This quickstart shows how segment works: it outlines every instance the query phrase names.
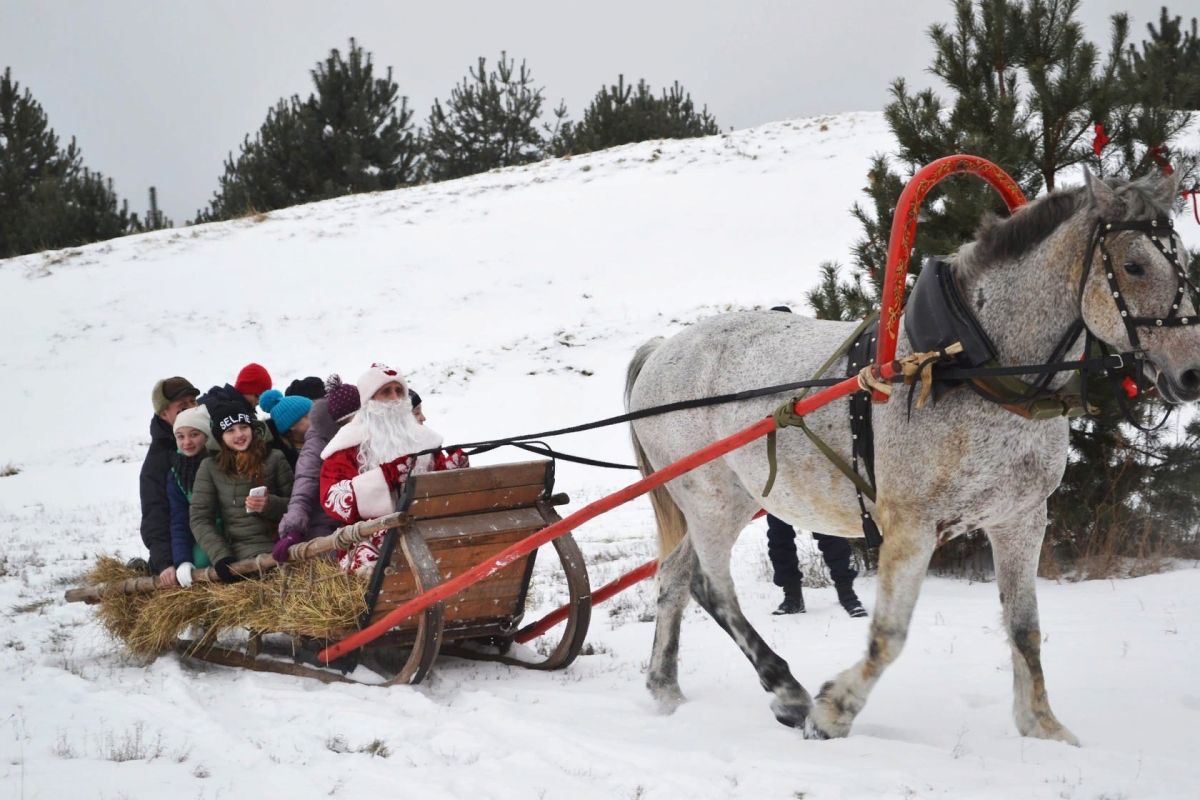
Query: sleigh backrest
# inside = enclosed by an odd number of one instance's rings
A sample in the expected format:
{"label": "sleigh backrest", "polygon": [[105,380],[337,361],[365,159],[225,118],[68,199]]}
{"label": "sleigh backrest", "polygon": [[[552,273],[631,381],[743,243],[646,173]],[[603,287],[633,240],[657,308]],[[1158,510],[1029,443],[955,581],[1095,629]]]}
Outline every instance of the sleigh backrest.
{"label": "sleigh backrest", "polygon": [[[495,556],[501,551],[559,519],[552,507],[553,461],[532,461],[423,474],[410,477],[397,501],[397,510],[407,512],[433,557],[443,582]],[[444,601],[443,639],[448,640],[485,636],[506,636],[515,631],[521,620],[536,553],[532,553]],[[404,551],[393,543],[390,553],[384,551],[373,575],[367,599],[372,622],[401,603],[419,594],[419,583]],[[415,618],[402,624],[398,630],[416,629]]]}

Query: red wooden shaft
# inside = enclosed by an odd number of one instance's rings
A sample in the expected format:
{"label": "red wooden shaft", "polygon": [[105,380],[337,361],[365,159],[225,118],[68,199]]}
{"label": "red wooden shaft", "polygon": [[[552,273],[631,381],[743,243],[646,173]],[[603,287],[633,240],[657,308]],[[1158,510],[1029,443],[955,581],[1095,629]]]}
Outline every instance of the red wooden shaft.
{"label": "red wooden shaft", "polygon": [[[657,574],[658,562],[656,558],[618,577],[591,594],[591,603],[593,607],[631,586]],[[561,607],[546,615],[537,621],[521,629],[513,639],[519,643],[525,643],[543,634],[568,617],[571,609],[569,604]]]}
{"label": "red wooden shaft", "polygon": [[[597,605],[635,584],[654,576],[657,572],[658,560],[652,560],[620,576],[591,594],[592,606]],[[516,642],[523,643],[543,634],[555,625],[565,620],[569,615],[571,606],[567,603],[533,623],[521,629],[514,638]],[[757,519],[766,515],[766,511],[760,508],[751,519]]]}
{"label": "red wooden shaft", "polygon": [[[915,239],[915,234],[922,201],[931,189],[942,180],[954,174],[971,173],[981,177],[997,190],[1004,200],[1010,212],[1024,205],[1027,201],[1018,185],[1005,171],[986,159],[968,155],[953,155],[936,160],[914,174],[900,196],[894,216],[890,234],[888,255],[881,302],[876,364],[885,364],[894,360],[898,335],[899,322],[905,299],[906,279]],[[885,401],[887,397],[875,392],[874,400]]]}

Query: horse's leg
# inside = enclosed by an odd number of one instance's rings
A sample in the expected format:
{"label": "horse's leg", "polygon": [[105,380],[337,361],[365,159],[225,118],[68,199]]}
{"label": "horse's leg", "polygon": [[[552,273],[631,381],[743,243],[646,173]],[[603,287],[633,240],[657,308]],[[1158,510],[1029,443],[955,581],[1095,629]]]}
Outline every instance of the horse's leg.
{"label": "horse's leg", "polygon": [[810,738],[846,737],[854,719],[863,707],[870,692],[886,667],[897,658],[905,642],[914,606],[935,545],[935,534],[923,521],[902,519],[900,514],[888,514],[884,507],[878,516],[884,535],[878,570],[878,590],[874,614],[871,621],[868,650],[865,657],[824,685],[818,695],[804,735]]}
{"label": "horse's leg", "polygon": [[1013,713],[1018,730],[1024,736],[1061,741],[1078,746],[1079,740],[1057,720],[1049,704],[1040,657],[1041,637],[1035,585],[1036,573],[1046,522],[1044,506],[1041,511],[1031,513],[1027,518],[1008,525],[990,527],[986,532],[991,543],[996,565],[998,587],[1013,658]]}
{"label": "horse's leg", "polygon": [[751,625],[740,608],[729,569],[730,548],[715,531],[699,528],[690,533],[697,556],[697,568],[693,573],[691,587],[693,597],[731,637],[754,666],[764,689],[775,696],[770,706],[777,720],[791,727],[802,727],[812,707],[811,696],[792,675],[785,660],[772,650]]}
{"label": "horse's leg", "polygon": [[689,599],[689,591],[696,562],[696,557],[689,538],[685,537],[675,549],[661,562],[658,572],[658,590],[656,624],[650,664],[647,675],[647,687],[663,712],[671,713],[685,700],[678,683],[678,647],[682,616]]}

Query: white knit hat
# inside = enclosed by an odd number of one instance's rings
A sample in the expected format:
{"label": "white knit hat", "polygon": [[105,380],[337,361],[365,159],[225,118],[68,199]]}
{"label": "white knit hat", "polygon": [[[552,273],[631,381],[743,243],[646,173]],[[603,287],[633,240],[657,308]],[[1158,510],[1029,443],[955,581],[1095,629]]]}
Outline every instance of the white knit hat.
{"label": "white knit hat", "polygon": [[177,432],[184,427],[189,427],[203,432],[206,436],[211,438],[211,419],[207,407],[203,405],[198,406],[180,411],[176,417],[173,426],[173,431]]}
{"label": "white knit hat", "polygon": [[361,375],[356,383],[363,404],[369,401],[378,390],[389,383],[395,382],[400,384],[404,394],[407,394],[407,384],[402,374],[386,365],[379,363],[373,363],[371,368]]}

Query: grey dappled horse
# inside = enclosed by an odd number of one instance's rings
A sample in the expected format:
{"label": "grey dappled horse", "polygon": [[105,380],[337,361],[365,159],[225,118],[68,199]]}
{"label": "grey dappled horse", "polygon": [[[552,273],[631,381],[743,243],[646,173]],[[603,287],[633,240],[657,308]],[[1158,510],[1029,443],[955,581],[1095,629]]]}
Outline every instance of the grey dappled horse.
{"label": "grey dappled horse", "polygon": [[[845,736],[881,674],[902,649],[923,577],[935,546],[968,531],[983,529],[992,545],[1000,598],[1013,656],[1015,721],[1020,734],[1078,744],[1050,709],[1041,663],[1035,575],[1047,519],[1046,500],[1061,482],[1068,454],[1068,421],[1062,417],[1040,421],[1024,419],[963,388],[908,414],[903,396],[874,408],[877,503],[868,505],[885,538],[879,559],[878,590],[865,657],[824,685],[815,701],[744,617],[729,571],[732,544],[760,507],[798,526],[846,537],[862,537],[859,508],[852,484],[795,429],[778,434],[778,477],[768,498],[760,497],[769,472],[763,443],[750,444],[670,482],[652,494],[662,552],[656,628],[647,684],[661,708],[670,712],[684,699],[677,678],[678,636],[689,593],[727,631],[754,666],[777,718],[814,738]],[[1200,398],[1200,330],[1190,327],[1126,328],[1097,250],[1086,277],[1083,270],[1092,235],[1101,223],[1169,216],[1177,185],[1170,177],[1103,182],[1088,175],[1085,186],[1042,197],[1008,218],[985,221],[975,242],[963,246],[950,262],[961,291],[1006,365],[1044,363],[1068,327],[1081,318],[1096,338],[1124,352],[1137,337],[1160,395],[1176,404]],[[843,342],[856,324],[817,320],[776,312],[742,312],[707,318],[669,339],[656,338],[641,347],[629,367],[625,403],[630,410],[806,378]],[[760,420],[787,398],[778,395],[645,418],[633,424],[634,446],[644,474]],[[1132,317],[1167,316],[1183,284],[1170,260],[1140,231],[1118,231],[1107,236],[1108,264]],[[836,401],[805,418],[811,427],[848,460],[851,438],[846,401]],[[1183,293],[1177,315],[1195,315],[1191,300]],[[912,352],[901,326],[897,358]],[[1066,357],[1082,356],[1082,336]],[[846,375],[844,358],[828,374]],[[1068,379],[1064,372],[1050,386],[1057,388]]]}

